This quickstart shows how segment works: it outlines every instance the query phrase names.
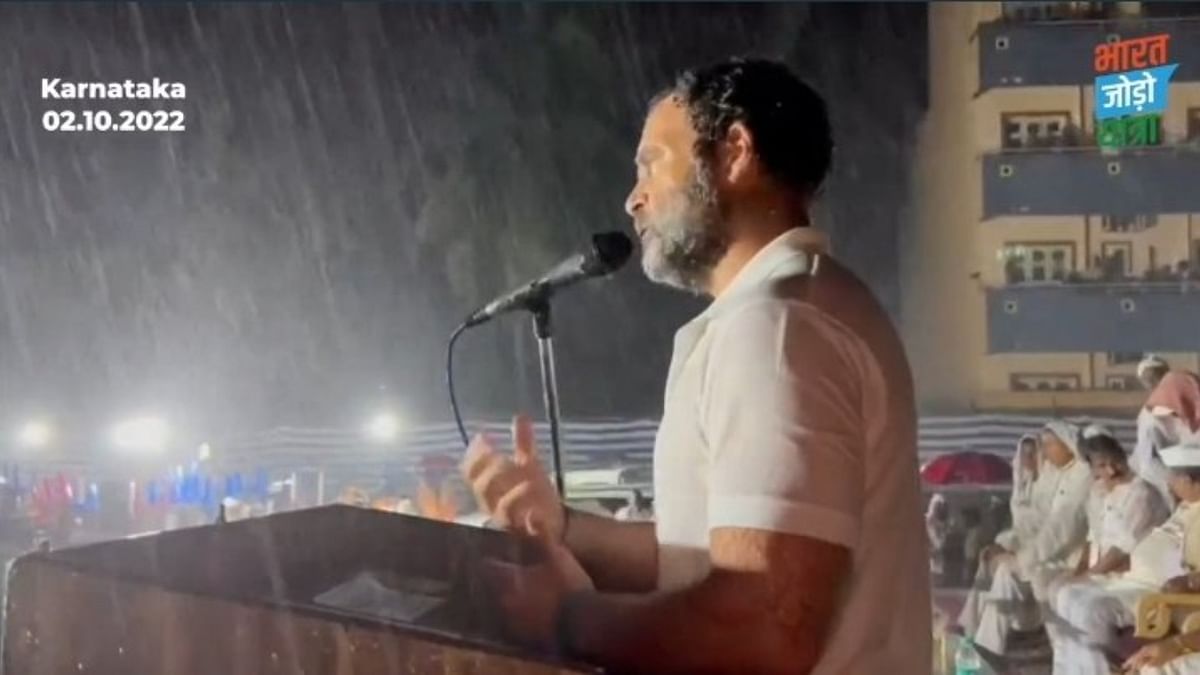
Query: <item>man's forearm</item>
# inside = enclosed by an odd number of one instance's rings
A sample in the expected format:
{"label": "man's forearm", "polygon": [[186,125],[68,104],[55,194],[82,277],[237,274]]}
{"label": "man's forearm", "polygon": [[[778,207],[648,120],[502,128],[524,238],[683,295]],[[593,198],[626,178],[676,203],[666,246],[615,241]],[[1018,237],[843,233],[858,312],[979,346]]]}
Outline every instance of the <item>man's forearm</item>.
{"label": "man's forearm", "polygon": [[746,594],[744,584],[725,583],[712,577],[699,585],[678,591],[639,595],[586,592],[570,596],[561,615],[563,647],[571,654],[622,673],[709,673],[713,674],[770,673],[806,673],[815,665],[823,637],[815,630],[783,638],[765,619],[762,604],[755,605],[755,593]]}
{"label": "man's forearm", "polygon": [[657,583],[658,547],[653,524],[622,522],[576,510],[569,510],[566,522],[565,543],[592,578],[598,589],[617,592],[647,592],[654,589]]}

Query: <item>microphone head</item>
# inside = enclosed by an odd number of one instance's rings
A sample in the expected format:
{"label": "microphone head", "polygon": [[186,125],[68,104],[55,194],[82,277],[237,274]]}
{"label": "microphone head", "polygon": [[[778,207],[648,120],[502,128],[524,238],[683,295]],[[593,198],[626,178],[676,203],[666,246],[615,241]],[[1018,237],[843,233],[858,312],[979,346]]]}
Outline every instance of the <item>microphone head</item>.
{"label": "microphone head", "polygon": [[634,247],[631,238],[620,231],[613,231],[592,235],[592,250],[586,264],[590,272],[598,274],[609,274],[623,266],[631,257]]}

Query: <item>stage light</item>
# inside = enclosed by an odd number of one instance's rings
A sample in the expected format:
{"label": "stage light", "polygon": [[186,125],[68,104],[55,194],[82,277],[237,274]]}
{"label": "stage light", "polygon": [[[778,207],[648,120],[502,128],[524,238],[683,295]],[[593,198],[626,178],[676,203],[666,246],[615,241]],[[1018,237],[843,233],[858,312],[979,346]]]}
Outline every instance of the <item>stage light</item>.
{"label": "stage light", "polygon": [[139,417],[120,422],[114,426],[112,432],[113,443],[120,449],[148,452],[161,452],[165,447],[169,434],[168,426],[164,420],[154,417]]}
{"label": "stage light", "polygon": [[399,434],[401,429],[401,425],[398,417],[394,414],[389,412],[385,412],[377,415],[368,422],[365,429],[365,434],[367,438],[375,442],[382,443],[389,443],[395,441]]}
{"label": "stage light", "polygon": [[40,449],[49,445],[53,441],[54,433],[50,425],[44,422],[35,420],[26,423],[18,430],[18,441],[22,447],[34,449]]}

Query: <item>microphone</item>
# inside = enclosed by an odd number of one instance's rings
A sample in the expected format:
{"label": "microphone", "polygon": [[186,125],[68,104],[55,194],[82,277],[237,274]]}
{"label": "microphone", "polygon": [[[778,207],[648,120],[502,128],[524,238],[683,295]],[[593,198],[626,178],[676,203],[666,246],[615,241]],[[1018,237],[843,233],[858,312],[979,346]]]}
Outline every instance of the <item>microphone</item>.
{"label": "microphone", "polygon": [[593,235],[591,239],[591,249],[585,253],[578,253],[564,260],[544,275],[495,299],[469,316],[462,328],[477,326],[505,313],[520,309],[532,309],[545,302],[559,290],[583,280],[610,274],[625,264],[632,254],[633,244],[628,236],[620,232],[607,232]]}

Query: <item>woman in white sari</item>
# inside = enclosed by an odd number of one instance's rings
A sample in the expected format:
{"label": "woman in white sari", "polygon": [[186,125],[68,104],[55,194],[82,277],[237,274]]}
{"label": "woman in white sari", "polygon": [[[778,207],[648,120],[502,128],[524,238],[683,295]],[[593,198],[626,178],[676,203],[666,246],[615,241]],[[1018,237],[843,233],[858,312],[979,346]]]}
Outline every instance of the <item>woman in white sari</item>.
{"label": "woman in white sari", "polygon": [[1037,436],[1026,434],[1020,439],[1013,460],[1013,487],[1009,502],[1011,518],[1011,527],[996,535],[995,544],[1005,550],[1011,552],[1015,551],[1022,539],[1029,540],[1036,533],[1037,525],[1047,512],[1052,494],[1044,490],[1039,495],[1035,492],[1040,460]]}
{"label": "woman in white sari", "polygon": [[1102,577],[1125,572],[1130,567],[1130,554],[1142,540],[1169,516],[1168,507],[1155,488],[1135,475],[1129,466],[1127,455],[1118,441],[1109,434],[1097,433],[1084,439],[1083,450],[1093,474],[1094,482],[1088,504],[1088,544],[1074,573],[1058,580],[1052,587],[1050,610],[1046,619],[1046,627],[1054,649],[1054,675],[1081,674],[1107,675],[1108,669],[1104,653],[1093,647],[1085,632],[1074,628],[1061,617],[1072,609],[1063,605],[1074,601],[1072,593],[1062,591],[1087,577]]}
{"label": "woman in white sari", "polygon": [[[1041,459],[1038,437],[1027,433],[1019,441],[1013,457],[1013,487],[1010,499],[1011,527],[996,535],[994,543],[982,552],[973,585],[959,618],[959,624],[968,635],[975,635],[980,622],[984,601],[992,585],[993,569],[988,563],[998,554],[1015,552],[1021,541],[1031,541],[1047,514],[1052,496],[1051,481],[1045,481],[1039,486],[1038,481]],[[1036,619],[1026,619],[1021,624],[1036,623]]]}
{"label": "woman in white sari", "polygon": [[1039,602],[1043,602],[1049,581],[1073,567],[1086,539],[1086,504],[1091,482],[1089,469],[1080,456],[1078,427],[1061,421],[1048,423],[1041,435],[1042,461],[1031,494],[1031,501],[1038,515],[1028,524],[1028,532],[1015,534],[1012,551],[997,546],[986,551],[974,588],[969,595],[959,622],[976,644],[996,654],[1003,654],[1010,632],[1034,630],[1042,626]]}

